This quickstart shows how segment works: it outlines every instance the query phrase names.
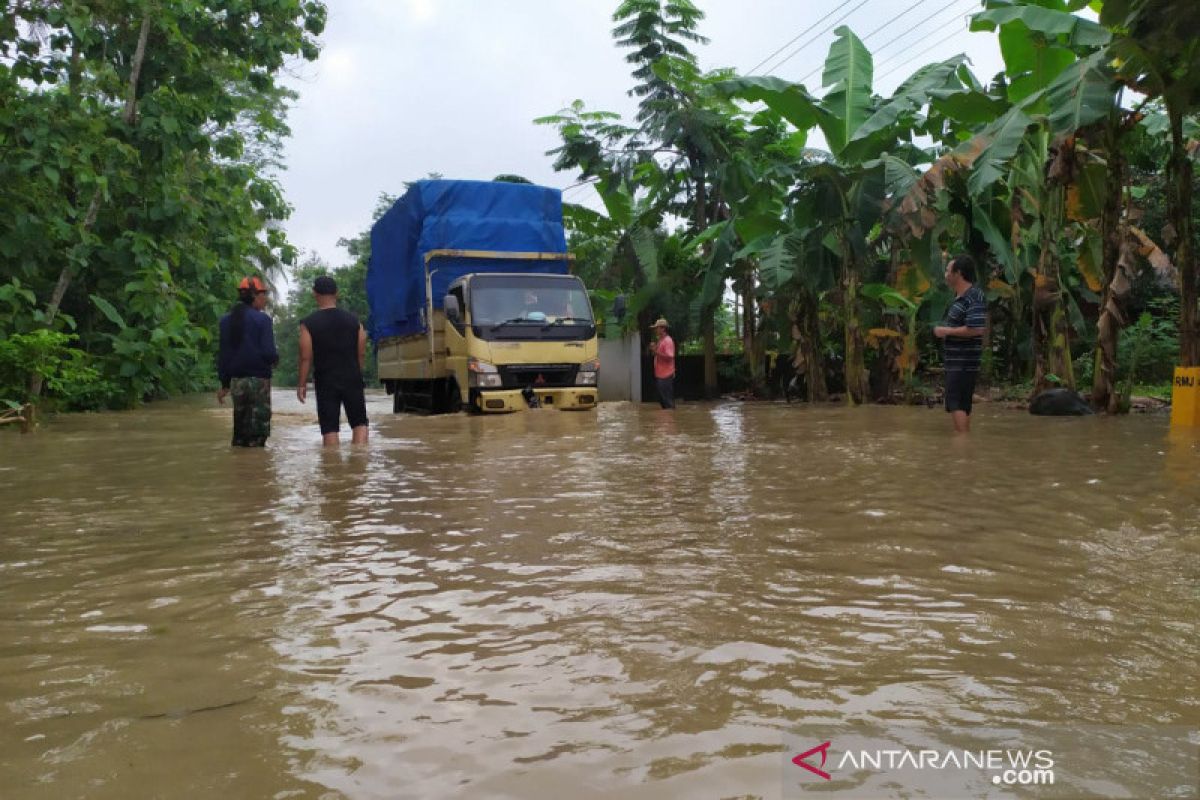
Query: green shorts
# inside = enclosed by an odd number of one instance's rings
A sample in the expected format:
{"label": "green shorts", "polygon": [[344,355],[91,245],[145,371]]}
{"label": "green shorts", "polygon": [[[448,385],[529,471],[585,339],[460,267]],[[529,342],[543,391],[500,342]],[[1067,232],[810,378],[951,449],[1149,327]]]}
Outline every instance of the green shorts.
{"label": "green shorts", "polygon": [[243,447],[263,447],[270,434],[271,406],[271,384],[268,378],[245,377],[231,379],[230,389],[233,400],[233,428],[232,445]]}

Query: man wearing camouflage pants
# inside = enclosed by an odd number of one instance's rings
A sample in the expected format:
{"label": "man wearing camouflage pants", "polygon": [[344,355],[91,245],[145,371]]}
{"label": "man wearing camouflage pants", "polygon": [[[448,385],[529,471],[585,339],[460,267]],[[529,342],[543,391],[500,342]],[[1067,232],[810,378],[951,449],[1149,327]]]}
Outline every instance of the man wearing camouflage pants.
{"label": "man wearing camouflage pants", "polygon": [[218,369],[221,386],[217,393],[217,400],[223,404],[226,395],[233,394],[233,428],[232,445],[240,447],[263,447],[270,434],[271,406],[271,375],[278,358],[274,341],[272,320],[263,312],[269,292],[258,277],[249,277],[242,280],[238,288],[239,300],[230,313],[221,318]]}

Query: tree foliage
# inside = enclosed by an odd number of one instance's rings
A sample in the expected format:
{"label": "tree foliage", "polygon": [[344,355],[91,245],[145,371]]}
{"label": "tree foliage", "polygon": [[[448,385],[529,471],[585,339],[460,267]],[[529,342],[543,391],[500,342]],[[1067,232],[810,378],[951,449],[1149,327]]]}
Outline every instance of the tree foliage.
{"label": "tree foliage", "polygon": [[[631,94],[641,99],[634,125],[613,114],[587,110],[582,102],[539,123],[556,125],[562,139],[554,165],[595,184],[608,212],[568,211],[572,242],[588,254],[591,281],[634,293],[634,308],[665,307],[661,281],[668,243],[689,256],[691,280],[671,290],[675,299],[689,298],[696,333],[710,345],[714,304],[736,294],[749,373],[753,374],[770,331],[776,347],[788,346],[814,400],[826,394],[826,361],[841,361],[841,389],[851,401],[891,397],[891,374],[911,389],[918,356],[935,352],[930,331],[951,299],[940,279],[947,254],[968,251],[982,266],[993,319],[984,367],[994,377],[1043,385],[1053,379],[1072,384],[1073,362],[1095,341],[1098,364],[1095,402],[1112,411],[1122,327],[1133,309],[1129,288],[1151,273],[1159,294],[1182,286],[1179,325],[1182,360],[1200,359],[1200,340],[1191,199],[1194,121],[1200,96],[1200,42],[1193,34],[1200,5],[1182,0],[1106,0],[1090,3],[1100,21],[1079,15],[1085,0],[985,0],[970,28],[997,35],[1006,69],[988,84],[975,77],[963,55],[917,68],[888,98],[874,93],[872,54],[850,28],[840,27],[825,61],[820,89],[778,78],[702,70],[688,43],[701,41],[698,8],[660,0],[630,0],[617,6],[615,38],[635,67]],[[1132,184],[1123,163],[1134,140],[1163,142],[1155,164],[1166,199],[1163,225],[1148,234],[1135,223],[1161,199]],[[1147,115],[1129,107],[1132,89],[1164,111]],[[813,150],[806,142],[818,130],[829,149]]]}
{"label": "tree foliage", "polygon": [[[272,275],[296,257],[278,225],[290,211],[273,176],[291,94],[276,81],[290,59],[316,59],[326,8],[313,0],[244,1],[144,0],[27,0],[7,4],[0,20],[0,154],[0,265],[0,295],[11,300],[0,312],[0,335],[44,329],[70,332],[70,344],[103,379],[108,391],[87,404],[124,406],[149,397],[195,389],[210,383],[216,321],[234,299],[236,282],[245,274]],[[35,370],[29,376],[32,396],[41,394],[43,379]]]}

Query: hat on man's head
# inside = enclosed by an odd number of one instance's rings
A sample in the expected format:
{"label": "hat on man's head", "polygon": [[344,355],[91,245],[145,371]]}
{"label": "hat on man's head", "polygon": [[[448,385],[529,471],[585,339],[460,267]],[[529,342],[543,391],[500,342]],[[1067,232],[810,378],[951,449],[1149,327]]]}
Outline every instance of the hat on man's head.
{"label": "hat on man's head", "polygon": [[323,274],[315,279],[313,285],[313,291],[319,295],[333,295],[337,294],[337,285],[333,278]]}
{"label": "hat on man's head", "polygon": [[661,327],[669,329],[669,324],[665,318],[659,318],[651,327],[651,329],[656,329]]}
{"label": "hat on man's head", "polygon": [[262,280],[257,277],[251,276],[242,279],[238,286],[239,291],[249,291],[257,293],[262,292],[264,293],[268,291]]}

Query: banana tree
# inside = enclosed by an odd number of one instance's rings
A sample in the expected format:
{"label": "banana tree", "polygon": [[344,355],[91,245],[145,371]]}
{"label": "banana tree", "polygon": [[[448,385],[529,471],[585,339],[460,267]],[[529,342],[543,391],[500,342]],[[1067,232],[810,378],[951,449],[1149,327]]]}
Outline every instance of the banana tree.
{"label": "banana tree", "polygon": [[1083,236],[1079,254],[1080,270],[1092,289],[1101,291],[1090,403],[1095,410],[1115,413],[1120,410],[1119,396],[1116,390],[1116,374],[1120,333],[1126,323],[1124,304],[1132,287],[1133,260],[1130,248],[1124,242],[1128,234],[1128,222],[1122,212],[1126,170],[1121,140],[1130,119],[1121,109],[1119,98],[1104,120],[1081,133],[1081,138],[1093,147],[1082,145],[1076,150],[1083,163],[1078,167],[1081,178],[1068,206],[1068,215],[1082,225]]}
{"label": "banana tree", "polygon": [[912,150],[909,139],[925,122],[924,110],[934,93],[962,89],[962,56],[922,68],[905,81],[889,99],[872,95],[873,63],[870,53],[849,28],[842,26],[835,31],[837,36],[828,53],[821,82],[827,93],[818,100],[803,85],[768,77],[748,77],[724,82],[719,89],[745,101],[762,102],[789,121],[799,132],[819,127],[830,149],[827,161],[798,170],[797,179],[814,183],[828,201],[814,209],[822,237],[832,237],[840,260],[840,306],[843,316],[845,383],[848,403],[861,403],[867,395],[858,291],[868,254],[867,235],[881,220],[884,176],[877,159],[884,153]]}
{"label": "banana tree", "polygon": [[1049,387],[1053,375],[1070,388],[1075,388],[1070,347],[1071,318],[1082,325],[1082,316],[1069,290],[1062,250],[1067,191],[1076,178],[1075,132],[1107,116],[1114,107],[1116,82],[1107,70],[1102,50],[1111,37],[1100,25],[1070,13],[1085,4],[1080,0],[1014,4],[989,0],[989,8],[972,17],[971,30],[998,30],[1009,82],[1006,93],[1013,106],[980,134],[987,141],[975,161],[967,186],[974,197],[984,197],[1002,179],[1009,200],[1011,257],[993,230],[989,238],[1010,261],[1009,278],[1019,269],[1033,275],[1030,304],[1035,393]]}
{"label": "banana tree", "polygon": [[[741,129],[733,105],[705,90],[711,78],[701,73],[687,44],[707,41],[695,31],[704,14],[689,0],[623,0],[614,14],[613,36],[619,46],[631,50],[625,59],[634,66],[631,94],[640,98],[636,128],[624,127],[614,115],[575,120],[565,113],[538,121],[557,126],[565,144],[553,151],[556,169],[579,168],[582,178],[601,177],[617,172],[637,179],[638,170],[649,169],[667,178],[659,185],[668,201],[667,212],[689,222],[689,237],[698,237],[721,218],[724,201],[718,186]],[[715,310],[721,301],[727,264],[723,259],[733,248],[728,239],[718,239],[730,247],[719,249],[705,241],[702,305],[698,316],[704,344],[706,394],[713,397],[717,390],[715,347]]]}
{"label": "banana tree", "polygon": [[1184,131],[1184,118],[1200,106],[1200,38],[1195,34],[1200,28],[1200,4],[1192,0],[1104,0],[1100,13],[1100,22],[1113,30],[1114,38],[1109,48],[1121,78],[1127,85],[1151,98],[1160,98],[1165,106],[1169,120],[1171,148],[1168,164],[1168,214],[1175,243],[1175,263],[1179,271],[1181,300],[1179,328],[1181,362],[1185,366],[1200,366],[1200,277],[1197,273],[1191,220],[1193,168]]}
{"label": "banana tree", "polygon": [[797,166],[804,159],[807,131],[790,132],[782,116],[766,108],[748,120],[741,146],[737,148],[723,173],[720,190],[728,200],[729,219],[742,246],[733,256],[733,287],[741,299],[743,348],[751,380],[752,391],[761,396],[765,391],[764,359],[765,349],[763,325],[766,321],[760,302],[772,291],[763,285],[761,266],[766,251],[778,236],[788,231],[787,195],[796,180]]}
{"label": "banana tree", "polygon": [[892,360],[895,368],[899,372],[906,404],[912,400],[913,376],[918,362],[917,333],[917,317],[922,298],[918,295],[915,300],[888,284],[867,284],[862,287],[863,296],[878,301],[885,309],[885,313],[901,316],[904,321],[904,331],[898,332],[892,328],[876,328],[869,331],[868,338],[877,342],[881,349],[889,342],[898,339],[901,347]]}
{"label": "banana tree", "polygon": [[822,402],[828,399],[825,352],[821,321],[822,300],[837,290],[840,259],[835,240],[827,236],[820,225],[814,223],[821,198],[816,185],[806,183],[794,193],[784,215],[778,219],[773,233],[759,238],[746,247],[760,259],[760,273],[764,291],[787,308],[793,343],[792,365],[797,374],[804,376],[808,402]]}

